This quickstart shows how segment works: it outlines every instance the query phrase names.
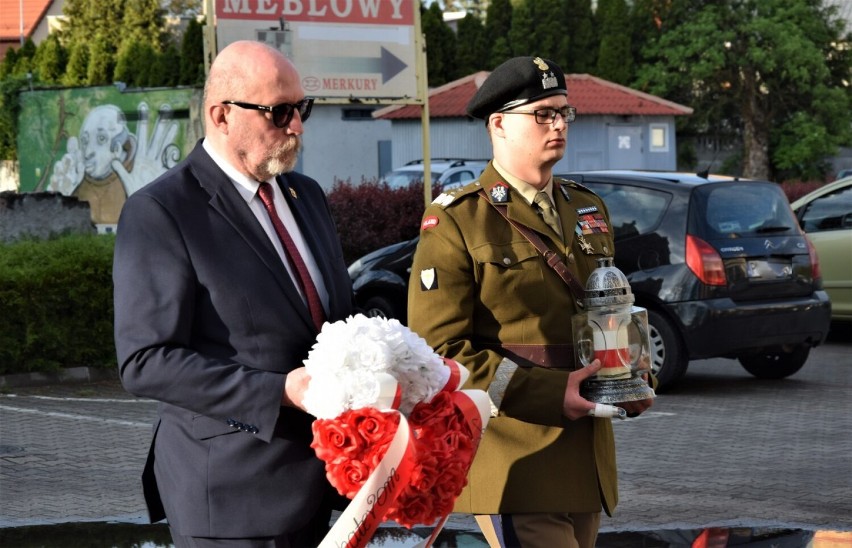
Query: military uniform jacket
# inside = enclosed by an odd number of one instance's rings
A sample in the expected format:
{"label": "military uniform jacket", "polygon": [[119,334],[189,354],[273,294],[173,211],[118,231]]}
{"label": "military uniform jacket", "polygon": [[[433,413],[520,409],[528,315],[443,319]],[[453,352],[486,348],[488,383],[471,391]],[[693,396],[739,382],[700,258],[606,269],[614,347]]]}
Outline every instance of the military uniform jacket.
{"label": "military uniform jacket", "polygon": [[[509,218],[537,232],[548,246],[557,253],[583,287],[600,257],[611,256],[614,250],[608,215],[602,200],[591,191],[571,181],[554,179],[553,198],[562,224],[563,240],[546,224],[535,209],[489,165],[477,181],[459,190],[440,195],[425,211],[411,275],[409,294],[409,325],[442,355],[455,359],[472,371],[466,387],[494,392],[502,384],[498,415],[490,420],[471,469],[467,486],[456,503],[455,512],[484,514],[546,512],[613,512],[618,500],[614,441],[610,419],[583,418],[570,422],[561,412],[569,372],[575,367],[572,353],[561,363],[550,363],[553,367],[519,366],[506,378],[505,353],[500,345],[551,345],[564,347],[572,343],[571,318],[579,308],[566,283],[549,267],[535,247],[488,203],[502,201]],[[484,188],[487,200],[478,193]]]}

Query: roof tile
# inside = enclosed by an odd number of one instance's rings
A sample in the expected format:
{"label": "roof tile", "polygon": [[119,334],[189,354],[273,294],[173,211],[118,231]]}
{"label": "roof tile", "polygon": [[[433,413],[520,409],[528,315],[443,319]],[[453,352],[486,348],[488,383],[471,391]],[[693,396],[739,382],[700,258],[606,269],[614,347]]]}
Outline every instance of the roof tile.
{"label": "roof tile", "polygon": [[[591,115],[668,116],[688,115],[693,112],[691,108],[587,74],[567,74],[566,81],[569,93],[569,102],[578,109],[578,116]],[[429,91],[429,118],[462,117],[466,115],[465,108],[470,99],[489,73],[481,71]],[[374,117],[388,120],[421,118],[421,108],[416,105],[396,105],[377,110]]]}

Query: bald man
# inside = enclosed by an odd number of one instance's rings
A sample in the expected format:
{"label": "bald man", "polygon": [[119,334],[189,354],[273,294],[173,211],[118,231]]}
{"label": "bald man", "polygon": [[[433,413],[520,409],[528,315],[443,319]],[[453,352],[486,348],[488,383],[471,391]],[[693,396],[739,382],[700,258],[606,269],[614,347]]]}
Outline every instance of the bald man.
{"label": "bald man", "polygon": [[343,320],[353,312],[351,286],[325,194],[315,180],[292,171],[298,159],[304,127],[313,103],[305,96],[296,67],[278,51],[258,42],[239,41],[223,49],[212,64],[204,92],[205,136],[184,161],[128,198],[119,221],[114,257],[115,337],[121,381],[130,393],[160,401],[151,448],[143,474],[143,486],[152,523],[167,518],[176,547],[246,546],[257,547],[314,547],[327,531],[332,505],[340,501],[326,481],[323,464],[310,447],[312,417],[303,410],[302,401],[308,378],[302,365],[323,321]]}

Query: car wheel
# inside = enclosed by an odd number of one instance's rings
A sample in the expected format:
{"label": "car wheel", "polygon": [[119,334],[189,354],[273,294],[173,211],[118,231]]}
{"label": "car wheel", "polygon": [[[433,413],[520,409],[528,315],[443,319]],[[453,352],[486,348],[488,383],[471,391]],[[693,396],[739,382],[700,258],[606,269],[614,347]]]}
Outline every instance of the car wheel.
{"label": "car wheel", "polygon": [[658,381],[657,391],[663,391],[671,386],[685,374],[688,363],[687,355],[680,337],[672,323],[661,314],[652,310],[648,311],[650,350],[652,371]]}
{"label": "car wheel", "polygon": [[757,378],[766,379],[779,379],[787,377],[799,371],[805,363],[809,355],[810,347],[801,344],[788,352],[781,351],[773,353],[766,352],[741,356],[737,358],[745,370]]}
{"label": "car wheel", "polygon": [[366,300],[362,308],[365,315],[371,317],[398,318],[396,308],[391,301],[384,297],[378,296],[373,296]]}

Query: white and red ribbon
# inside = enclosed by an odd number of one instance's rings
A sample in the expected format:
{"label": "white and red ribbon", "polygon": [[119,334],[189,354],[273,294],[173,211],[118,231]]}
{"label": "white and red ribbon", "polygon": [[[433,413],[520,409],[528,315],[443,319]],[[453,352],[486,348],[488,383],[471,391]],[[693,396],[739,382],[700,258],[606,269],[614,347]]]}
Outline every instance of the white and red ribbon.
{"label": "white and red ribbon", "polygon": [[[367,545],[393,504],[409,482],[417,461],[417,456],[409,425],[405,416],[400,413],[399,425],[385,455],[320,544],[320,548],[362,548]],[[476,435],[473,441],[474,455],[490,415],[490,405],[487,394],[480,390],[459,390],[469,376],[469,372],[456,361],[443,358],[450,371],[449,378],[442,391],[453,392],[452,401],[462,413],[465,420]],[[376,407],[383,410],[390,408],[397,412],[400,391],[395,379],[388,375],[391,380],[382,379],[381,394]],[[448,514],[438,520],[431,535],[418,544],[417,548],[427,548],[431,546],[446,522]]]}

